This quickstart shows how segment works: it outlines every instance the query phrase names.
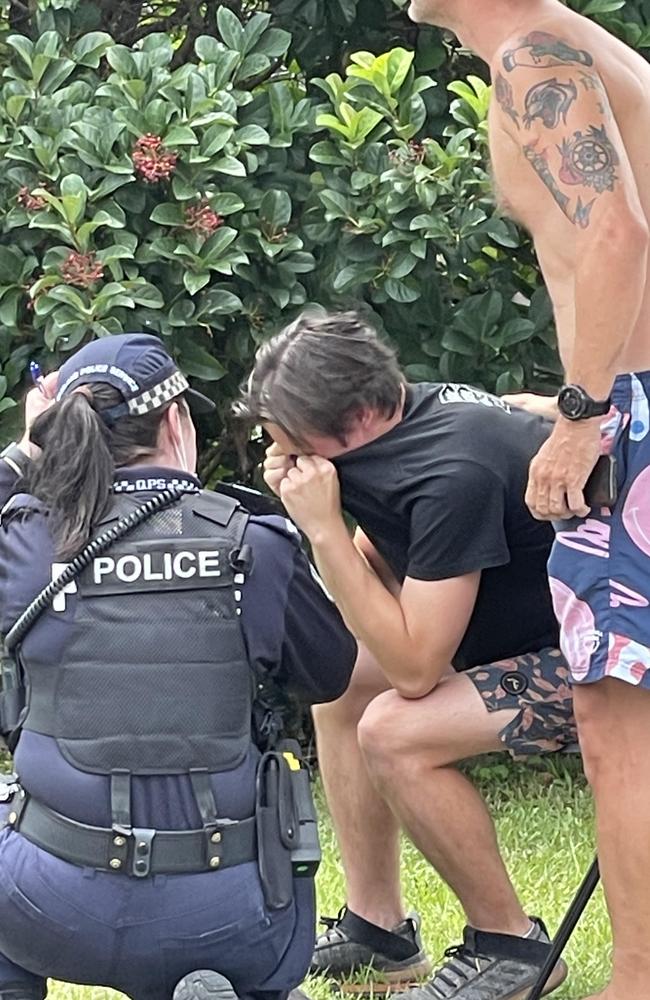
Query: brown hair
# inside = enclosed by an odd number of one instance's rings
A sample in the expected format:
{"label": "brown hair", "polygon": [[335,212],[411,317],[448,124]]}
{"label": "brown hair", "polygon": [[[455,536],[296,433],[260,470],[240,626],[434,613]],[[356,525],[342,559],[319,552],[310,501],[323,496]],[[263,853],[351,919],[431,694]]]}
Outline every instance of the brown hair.
{"label": "brown hair", "polygon": [[55,403],[35,420],[30,433],[31,438],[43,450],[25,477],[27,490],[47,504],[50,511],[52,535],[60,558],[70,558],[88,542],[93,527],[108,507],[115,468],[148,458],[157,448],[159,428],[164,414],[171,403],[143,415],[121,417],[110,427],[101,417],[101,411],[122,402],[122,397],[114,387],[106,383],[93,383]]}
{"label": "brown hair", "polygon": [[259,348],[253,370],[234,407],[235,416],[252,424],[268,421],[275,423],[297,443],[304,446],[304,434],[314,433],[337,438],[343,445],[353,420],[365,409],[370,408],[388,419],[394,415],[400,403],[404,378],[399,368],[394,349],[381,340],[374,329],[357,312],[323,313],[305,313]]}

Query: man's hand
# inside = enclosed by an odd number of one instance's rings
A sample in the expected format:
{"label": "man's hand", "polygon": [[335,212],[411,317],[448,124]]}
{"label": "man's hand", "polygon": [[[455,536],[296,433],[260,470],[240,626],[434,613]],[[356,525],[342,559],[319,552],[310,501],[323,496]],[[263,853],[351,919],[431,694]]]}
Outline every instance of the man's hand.
{"label": "man's hand", "polygon": [[265,483],[277,496],[281,496],[281,484],[290,470],[296,466],[296,457],[284,454],[278,444],[274,443],[266,449],[266,454],[263,466],[264,471],[263,476]]}
{"label": "man's hand", "polygon": [[335,466],[329,461],[319,456],[299,456],[296,461],[295,467],[290,469],[280,483],[280,497],[290,516],[314,544],[333,527],[340,528],[342,521],[342,516],[339,481]]}
{"label": "man's hand", "polygon": [[520,408],[533,414],[541,416],[549,420],[556,421],[559,414],[557,407],[557,396],[546,396],[528,392],[502,395],[503,401],[514,407]]}
{"label": "man's hand", "polygon": [[531,463],[526,498],[526,503],[534,517],[541,520],[556,520],[565,519],[575,516],[586,517],[590,509],[584,502],[583,488],[600,455],[600,424],[598,418],[574,423],[560,417],[550,436]]}
{"label": "man's hand", "polygon": [[25,432],[18,444],[20,448],[29,458],[34,459],[40,451],[30,440],[30,431],[33,424],[38,417],[52,406],[55,400],[58,376],[58,370],[46,376],[41,383],[43,393],[40,388],[35,387],[28,392],[25,401]]}

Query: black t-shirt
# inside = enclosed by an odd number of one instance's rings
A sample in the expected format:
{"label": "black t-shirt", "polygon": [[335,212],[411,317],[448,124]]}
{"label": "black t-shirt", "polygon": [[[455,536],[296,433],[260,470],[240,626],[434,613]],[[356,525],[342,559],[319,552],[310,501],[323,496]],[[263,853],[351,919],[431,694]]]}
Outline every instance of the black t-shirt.
{"label": "black t-shirt", "polygon": [[342,490],[343,505],[362,528],[399,579],[444,580],[482,570],[478,596],[471,621],[453,662],[458,670],[558,644],[558,631],[547,582],[546,565],[554,535],[551,524],[534,520],[524,503],[529,464],[550,431],[549,422],[503,403],[495,397],[464,385],[423,383],[408,386],[403,419],[393,429],[376,440],[336,459]]}

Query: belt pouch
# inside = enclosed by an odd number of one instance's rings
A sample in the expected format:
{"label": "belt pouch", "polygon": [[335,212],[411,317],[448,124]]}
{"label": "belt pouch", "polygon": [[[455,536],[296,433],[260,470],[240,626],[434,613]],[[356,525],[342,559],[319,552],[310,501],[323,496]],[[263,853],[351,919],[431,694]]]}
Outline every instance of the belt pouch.
{"label": "belt pouch", "polygon": [[302,765],[302,754],[298,743],[293,740],[284,740],[277,749],[286,763],[286,772],[290,781],[293,807],[291,854],[292,866],[294,877],[305,877],[312,878],[316,875],[321,859],[321,853],[317,819],[308,772]]}
{"label": "belt pouch", "polygon": [[280,789],[280,767],[284,765],[273,755],[265,755],[261,760],[258,771],[257,784],[256,818],[259,874],[267,907],[272,910],[284,908],[292,901],[293,895],[291,852],[285,845],[281,829],[279,801]]}

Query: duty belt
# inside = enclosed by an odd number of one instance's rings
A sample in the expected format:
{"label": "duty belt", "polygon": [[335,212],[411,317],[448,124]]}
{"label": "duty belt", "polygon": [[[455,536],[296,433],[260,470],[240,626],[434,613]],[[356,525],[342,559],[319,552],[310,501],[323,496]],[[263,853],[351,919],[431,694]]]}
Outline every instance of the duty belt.
{"label": "duty belt", "polygon": [[10,825],[37,846],[61,859],[79,866],[140,877],[161,874],[197,873],[235,866],[257,859],[255,817],[241,821],[221,820],[200,830],[180,831],[159,831],[147,828],[97,827],[81,823],[60,814],[22,792],[8,820]]}

